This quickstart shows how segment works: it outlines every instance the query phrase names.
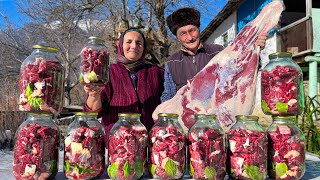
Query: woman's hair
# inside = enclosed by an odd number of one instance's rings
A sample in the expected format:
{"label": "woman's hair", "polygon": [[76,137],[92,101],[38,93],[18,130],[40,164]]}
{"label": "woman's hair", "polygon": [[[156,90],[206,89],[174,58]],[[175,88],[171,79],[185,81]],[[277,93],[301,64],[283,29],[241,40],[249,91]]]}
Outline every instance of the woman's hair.
{"label": "woman's hair", "polygon": [[122,33],[118,42],[118,55],[120,55],[124,56],[123,46],[124,36],[126,33],[131,32],[138,32],[141,36],[142,37],[144,42],[142,43],[144,44],[142,56],[141,58],[145,58],[144,57],[146,53],[147,47],[147,42],[144,35],[139,29],[135,28],[130,28],[126,30]]}

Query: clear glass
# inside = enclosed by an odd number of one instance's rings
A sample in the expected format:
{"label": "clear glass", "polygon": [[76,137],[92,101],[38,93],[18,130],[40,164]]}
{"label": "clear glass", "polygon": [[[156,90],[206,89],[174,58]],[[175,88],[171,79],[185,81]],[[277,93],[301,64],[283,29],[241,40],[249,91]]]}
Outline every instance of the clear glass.
{"label": "clear glass", "polygon": [[296,116],[273,116],[273,122],[267,130],[268,136],[268,173],[269,177],[278,180],[288,179],[293,180],[297,180],[303,177],[306,168],[305,163],[305,137],[301,130],[295,124]]}
{"label": "clear glass", "polygon": [[191,176],[195,179],[224,179],[226,172],[226,154],[225,137],[222,129],[216,122],[216,115],[208,115],[196,114],[196,122],[190,129],[188,135],[189,142],[191,143],[189,146],[190,158],[190,162],[189,171]]}
{"label": "clear glass", "polygon": [[51,113],[57,115],[61,112],[63,105],[64,84],[64,80],[65,72],[62,62],[57,58],[57,51],[55,48],[44,46],[36,45],[32,47],[34,49],[30,56],[27,57],[23,62],[20,69],[20,78],[19,83],[20,93],[18,102],[20,111],[30,112],[37,113]]}
{"label": "clear glass", "polygon": [[93,37],[89,37],[88,41],[85,46],[81,51],[80,73],[79,81],[83,84],[87,84],[104,85],[108,82],[109,78],[109,54],[103,40],[100,38],[92,36]]}
{"label": "clear glass", "polygon": [[96,178],[102,175],[105,168],[105,134],[103,126],[99,122],[96,117],[98,113],[88,113],[80,112],[75,114],[75,120],[71,123],[67,129],[65,134],[64,145],[64,173],[68,179],[89,179]]}
{"label": "clear glass", "polygon": [[147,162],[147,149],[148,135],[146,127],[140,122],[140,114],[134,113],[119,113],[118,116],[118,120],[110,130],[109,139],[109,150],[108,148],[109,162],[108,173],[109,177],[113,179],[117,179],[136,180],[142,177],[142,176],[146,170],[145,166]]}
{"label": "clear glass", "polygon": [[151,174],[153,178],[160,179],[179,179],[183,176],[185,168],[185,144],[186,138],[182,126],[178,123],[178,114],[168,114],[160,113],[158,116],[158,120],[152,128],[149,134],[151,141],[151,162],[149,168]]}
{"label": "clear glass", "polygon": [[19,127],[15,135],[14,155],[13,164],[13,173],[16,179],[22,180],[33,179],[37,180],[48,179],[54,179],[58,171],[58,160],[60,136],[60,132],[58,127],[52,120],[52,116],[49,114],[38,114],[28,113],[27,118]]}
{"label": "clear glass", "polygon": [[268,115],[297,115],[301,114],[304,108],[304,95],[303,76],[301,68],[293,61],[291,53],[283,52],[282,52],[269,55],[270,61],[262,71],[261,78],[261,106],[264,113]]}
{"label": "clear glass", "polygon": [[229,165],[231,169],[230,170],[230,174],[234,179],[253,180],[262,180],[266,179],[267,175],[267,145],[268,141],[267,139],[267,135],[263,129],[258,123],[258,116],[244,116],[240,115],[236,117],[237,121],[235,125],[232,126],[228,134],[228,138],[229,146],[228,153],[230,153],[230,161]]}

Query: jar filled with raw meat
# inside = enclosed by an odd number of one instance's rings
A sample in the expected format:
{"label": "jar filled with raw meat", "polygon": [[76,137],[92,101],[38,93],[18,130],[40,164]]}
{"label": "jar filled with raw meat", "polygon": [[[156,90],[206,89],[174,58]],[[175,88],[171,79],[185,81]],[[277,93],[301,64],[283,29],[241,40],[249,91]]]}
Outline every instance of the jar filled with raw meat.
{"label": "jar filled with raw meat", "polygon": [[148,135],[146,127],[140,122],[140,114],[136,113],[119,113],[118,116],[118,120],[110,130],[109,139],[109,147],[108,151],[109,161],[108,174],[111,179],[130,180],[136,180],[142,177],[146,169],[145,167],[147,162],[147,151]]}
{"label": "jar filled with raw meat", "polygon": [[268,142],[267,135],[261,126],[259,125],[257,116],[249,116],[240,115],[236,116],[237,122],[231,128],[228,134],[228,141],[230,158],[230,162],[228,166],[230,167],[230,174],[234,179],[253,180],[262,180],[266,179],[267,175],[267,144]]}
{"label": "jar filled with raw meat", "polygon": [[160,179],[179,179],[183,176],[185,168],[185,144],[186,138],[182,126],[178,123],[178,114],[170,114],[160,113],[158,116],[158,120],[152,128],[150,132],[151,147],[150,164],[149,169],[151,174],[153,178]]}
{"label": "jar filled with raw meat", "polygon": [[222,129],[216,122],[216,115],[210,115],[196,114],[196,122],[190,129],[188,135],[188,139],[191,144],[189,145],[190,159],[190,164],[189,171],[191,176],[195,179],[224,179],[226,172],[226,156],[225,137]]}
{"label": "jar filled with raw meat", "polygon": [[35,45],[33,48],[33,52],[23,62],[20,69],[20,74],[19,87],[20,91],[19,100],[19,110],[21,111],[37,113],[50,113],[58,115],[62,109],[63,104],[64,82],[64,73],[65,71],[61,61],[57,57],[57,49],[51,47],[39,45]]}
{"label": "jar filled with raw meat", "polygon": [[273,116],[273,122],[267,130],[268,136],[268,173],[269,177],[278,180],[297,180],[301,178],[304,174],[306,166],[305,165],[305,138],[303,132],[295,125],[296,116]]}
{"label": "jar filled with raw meat", "polygon": [[262,71],[261,78],[261,106],[264,113],[268,115],[300,115],[304,108],[304,95],[303,76],[301,68],[292,60],[292,54],[288,52],[277,52],[269,55],[270,62],[268,63]]}
{"label": "jar filled with raw meat", "polygon": [[105,168],[105,133],[103,127],[97,119],[97,113],[91,113],[79,112],[75,114],[75,120],[71,123],[67,129],[65,134],[64,145],[64,173],[68,179],[81,179],[83,180],[96,178],[100,176],[103,172]]}
{"label": "jar filled with raw meat", "polygon": [[38,114],[28,113],[27,118],[19,127],[15,135],[14,155],[13,162],[13,173],[16,179],[23,180],[32,179],[36,180],[49,179],[54,179],[58,171],[58,159],[60,136],[60,132],[58,126],[54,123],[52,119],[52,115],[48,114]]}
{"label": "jar filled with raw meat", "polygon": [[88,38],[88,41],[85,46],[81,51],[80,73],[79,81],[83,84],[87,84],[104,85],[108,82],[109,78],[109,54],[105,45],[105,42],[101,38],[93,36],[92,36]]}

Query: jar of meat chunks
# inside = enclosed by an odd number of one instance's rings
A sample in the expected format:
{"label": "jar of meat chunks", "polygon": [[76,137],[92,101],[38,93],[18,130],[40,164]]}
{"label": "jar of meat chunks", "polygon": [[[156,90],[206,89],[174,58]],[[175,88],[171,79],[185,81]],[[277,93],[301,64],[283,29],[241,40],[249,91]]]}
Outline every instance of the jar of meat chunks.
{"label": "jar of meat chunks", "polygon": [[109,78],[109,54],[105,45],[105,41],[104,40],[100,38],[95,36],[88,37],[88,41],[85,46],[81,51],[80,73],[80,75],[79,79],[80,83],[88,85],[89,84],[102,85],[102,86],[106,84],[108,82]]}
{"label": "jar of meat chunks", "polygon": [[64,145],[64,173],[68,179],[79,179],[83,180],[96,178],[103,174],[105,167],[105,133],[103,127],[97,119],[97,113],[91,113],[79,112],[75,114],[75,120],[71,123],[67,129],[65,134]]}
{"label": "jar of meat chunks", "polygon": [[188,135],[188,139],[191,144],[189,145],[190,159],[190,164],[189,171],[191,176],[195,179],[224,179],[226,172],[226,154],[225,137],[222,129],[216,122],[216,115],[210,115],[196,114],[196,122],[190,129]]}
{"label": "jar of meat chunks", "polygon": [[13,162],[13,173],[16,179],[24,180],[27,179],[33,179],[37,180],[48,179],[54,179],[58,171],[58,160],[60,136],[60,132],[57,125],[52,121],[52,115],[48,114],[37,114],[29,113],[26,120],[21,124],[16,133],[15,136],[14,157]]}
{"label": "jar of meat chunks", "polygon": [[268,171],[269,177],[278,180],[297,180],[301,178],[304,174],[305,170],[305,139],[304,135],[300,129],[295,125],[296,116],[273,116],[273,122],[267,131],[268,135]]}
{"label": "jar of meat chunks", "polygon": [[141,115],[137,113],[119,113],[118,116],[118,120],[111,129],[109,136],[109,150],[108,148],[109,161],[108,174],[111,179],[130,180],[136,180],[141,178],[145,172],[146,168],[147,158],[147,151],[148,135],[146,127],[141,123],[140,118]]}
{"label": "jar of meat chunks", "polygon": [[62,109],[63,105],[64,83],[64,69],[63,64],[57,57],[57,49],[52,47],[40,45],[33,45],[33,52],[23,62],[20,69],[19,92],[19,98],[18,102],[20,111],[30,112],[35,113],[50,113],[58,115]]}
{"label": "jar of meat chunks", "polygon": [[230,174],[234,179],[253,180],[264,180],[267,176],[267,144],[268,142],[267,135],[263,129],[258,123],[258,116],[250,116],[238,115],[236,117],[237,121],[235,125],[232,126],[228,134],[228,144],[229,148],[228,151],[230,158],[230,162],[228,166],[230,167]]}
{"label": "jar of meat chunks", "polygon": [[178,114],[170,114],[160,113],[158,116],[158,120],[152,128],[150,132],[151,146],[151,153],[150,158],[151,162],[149,168],[151,174],[153,178],[160,179],[179,179],[183,176],[185,168],[185,144],[186,138],[182,126],[178,123]]}
{"label": "jar of meat chunks", "polygon": [[268,115],[297,115],[301,114],[304,108],[304,96],[303,75],[300,66],[295,63],[292,59],[292,54],[288,52],[277,52],[269,55],[270,62],[268,63],[262,71],[261,78],[261,106],[264,113]]}

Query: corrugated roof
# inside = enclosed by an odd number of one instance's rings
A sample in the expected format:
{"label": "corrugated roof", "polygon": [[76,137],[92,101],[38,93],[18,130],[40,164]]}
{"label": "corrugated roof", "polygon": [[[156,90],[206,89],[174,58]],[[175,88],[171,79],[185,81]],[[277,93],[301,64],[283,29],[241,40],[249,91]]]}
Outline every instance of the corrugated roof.
{"label": "corrugated roof", "polygon": [[224,7],[218,14],[209,24],[205,29],[201,32],[200,37],[202,41],[206,41],[215,29],[226,19],[238,8],[241,3],[245,1],[246,0],[229,0],[227,4]]}

